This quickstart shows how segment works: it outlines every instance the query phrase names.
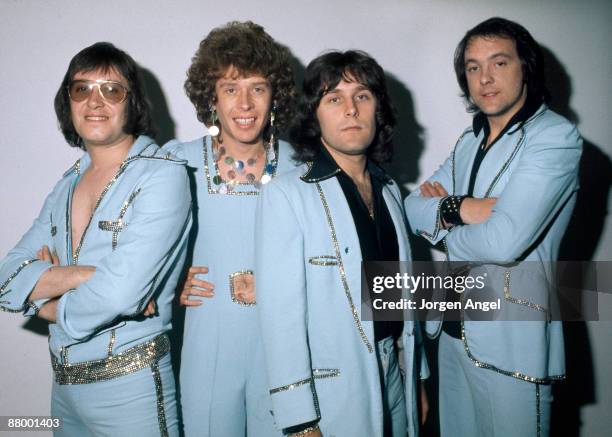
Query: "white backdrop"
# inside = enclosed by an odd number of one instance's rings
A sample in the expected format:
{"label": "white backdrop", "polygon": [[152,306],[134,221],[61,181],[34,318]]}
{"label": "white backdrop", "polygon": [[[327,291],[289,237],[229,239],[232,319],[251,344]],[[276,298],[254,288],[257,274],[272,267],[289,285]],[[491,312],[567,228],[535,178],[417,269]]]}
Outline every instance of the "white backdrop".
{"label": "white backdrop", "polygon": [[[84,47],[100,40],[110,41],[128,52],[147,70],[159,118],[163,120],[162,139],[174,136],[184,141],[202,135],[203,129],[182,89],[186,70],[200,40],[214,27],[231,20],[252,20],[264,26],[271,35],[290,48],[302,66],[327,48],[359,48],[371,53],[389,73],[400,112],[400,142],[395,171],[406,185],[421,181],[441,163],[470,119],[463,106],[452,68],[452,57],[455,46],[467,29],[494,14],[521,22],[546,49],[553,61],[558,106],[568,114],[574,114],[584,138],[592,145],[592,163],[598,168],[609,169],[612,132],[606,105],[612,100],[610,81],[612,66],[610,54],[612,7],[608,1],[528,0],[503,1],[403,0],[369,1],[347,0],[293,2],[276,0],[254,1],[227,0],[217,1],[107,0],[103,2],[68,0],[0,0],[0,150],[0,204],[2,208],[0,234],[0,257],[4,256],[29,226],[52,186],[81,153],[66,146],[58,129],[53,109],[53,98],[71,57]],[[0,415],[43,415],[49,413],[51,373],[45,337],[37,332],[38,324],[25,326],[21,316],[2,312],[0,319]],[[612,426],[609,410],[612,398],[610,323],[587,323],[586,337],[593,362],[594,401],[582,409],[583,436],[603,436]],[[611,201],[606,189],[598,210],[603,221],[601,237],[586,251],[596,260],[612,260],[612,221],[605,216],[605,201]]]}

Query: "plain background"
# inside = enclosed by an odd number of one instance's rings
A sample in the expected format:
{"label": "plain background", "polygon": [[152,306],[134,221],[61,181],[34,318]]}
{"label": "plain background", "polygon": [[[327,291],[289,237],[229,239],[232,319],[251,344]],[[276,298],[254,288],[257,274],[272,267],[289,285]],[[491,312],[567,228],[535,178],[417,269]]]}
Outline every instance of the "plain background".
{"label": "plain background", "polygon": [[[44,199],[65,170],[80,156],[80,151],[67,147],[57,127],[52,101],[72,56],[95,41],[110,41],[131,54],[144,69],[162,141],[175,137],[184,141],[201,136],[205,132],[183,90],[184,76],[200,40],[213,28],[232,20],[251,20],[263,25],[273,37],[293,50],[298,70],[327,48],[359,48],[372,54],[386,70],[400,117],[393,174],[407,189],[426,178],[444,159],[471,118],[465,111],[451,65],[454,48],[467,29],[490,16],[501,16],[521,22],[542,45],[551,66],[553,106],[577,123],[584,137],[583,190],[571,235],[564,247],[566,258],[612,260],[612,222],[607,216],[611,172],[612,132],[607,104],[612,100],[610,81],[612,65],[610,53],[612,10],[610,1],[530,0],[503,1],[403,0],[369,1],[345,0],[298,2],[274,0],[258,1],[213,1],[109,0],[102,2],[67,0],[0,0],[0,202],[1,208],[0,257],[13,247],[38,213]],[[573,422],[563,428],[565,435],[602,436],[612,428],[610,409],[612,394],[610,322],[595,322],[569,325],[568,366],[572,372],[560,398],[567,409],[555,417]],[[0,314],[0,415],[48,415],[52,373],[43,326],[13,314]]]}

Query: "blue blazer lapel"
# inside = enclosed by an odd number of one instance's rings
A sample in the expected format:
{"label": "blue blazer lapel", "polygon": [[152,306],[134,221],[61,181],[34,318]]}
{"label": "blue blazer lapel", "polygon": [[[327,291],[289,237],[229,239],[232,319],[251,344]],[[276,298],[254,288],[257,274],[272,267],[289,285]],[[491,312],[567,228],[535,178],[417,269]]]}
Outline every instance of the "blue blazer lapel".
{"label": "blue blazer lapel", "polygon": [[[325,229],[325,238],[332,239],[335,235],[338,247],[339,269],[344,272],[351,298],[361,320],[361,266],[362,256],[360,248],[360,244],[351,212],[339,182],[335,177],[317,183],[321,189],[321,199],[324,208],[328,208],[331,220],[330,229]],[[364,332],[372,346],[374,343],[373,323],[369,321],[361,321]]]}

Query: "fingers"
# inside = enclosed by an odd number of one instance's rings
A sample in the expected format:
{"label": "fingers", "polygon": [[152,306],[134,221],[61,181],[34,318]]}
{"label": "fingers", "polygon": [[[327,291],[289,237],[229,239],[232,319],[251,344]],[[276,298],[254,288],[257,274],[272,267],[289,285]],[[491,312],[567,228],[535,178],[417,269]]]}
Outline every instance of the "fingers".
{"label": "fingers", "polygon": [[421,192],[421,196],[426,197],[435,197],[435,192],[433,186],[428,182],[424,182],[420,187]]}
{"label": "fingers", "polygon": [[447,191],[445,189],[439,182],[435,181],[433,184],[429,182],[424,182],[420,187],[422,197],[444,197],[448,195]]}
{"label": "fingers", "polygon": [[214,292],[211,290],[202,290],[194,288],[184,288],[180,296],[179,301],[181,305],[188,306],[198,306],[202,304],[201,300],[194,299],[190,299],[191,295],[192,296],[207,298],[211,298],[214,296]]}
{"label": "fingers", "polygon": [[195,278],[196,274],[205,274],[209,272],[208,266],[191,266],[188,270],[187,277],[183,286],[179,299],[179,303],[184,306],[200,306],[203,301],[196,299],[189,299],[192,296],[207,298],[213,298],[215,285],[211,282]]}
{"label": "fingers", "polygon": [[205,274],[209,272],[209,271],[208,267],[204,266],[191,266],[188,270],[187,279],[192,278],[197,274]]}
{"label": "fingers", "polygon": [[215,287],[213,283],[207,281],[195,279],[193,279],[189,281],[186,281],[185,287],[191,287],[191,288],[195,287],[208,290],[213,291]]}
{"label": "fingers", "polygon": [[433,186],[436,191],[437,195],[436,197],[443,197],[448,196],[448,194],[444,187],[438,182],[436,180],[433,185]]}
{"label": "fingers", "polygon": [[44,245],[37,253],[37,258],[45,262],[51,262],[51,255],[48,246]]}
{"label": "fingers", "polygon": [[421,425],[424,425],[427,419],[429,410],[430,409],[429,405],[428,398],[426,391],[425,386],[423,382],[421,382],[420,387],[421,409]]}
{"label": "fingers", "polygon": [[182,294],[181,296],[187,299],[191,296],[195,296],[204,297],[210,298],[214,296],[214,292],[213,291],[194,289],[196,288],[193,288],[189,289],[185,289]]}
{"label": "fingers", "polygon": [[54,265],[59,265],[59,259],[58,255],[54,252],[52,253],[47,245],[44,245],[37,253],[36,255],[37,259],[41,260],[45,262],[48,262]]}
{"label": "fingers", "polygon": [[154,300],[150,300],[147,305],[144,311],[143,312],[143,316],[147,317],[150,316],[155,315],[156,311],[156,305]]}

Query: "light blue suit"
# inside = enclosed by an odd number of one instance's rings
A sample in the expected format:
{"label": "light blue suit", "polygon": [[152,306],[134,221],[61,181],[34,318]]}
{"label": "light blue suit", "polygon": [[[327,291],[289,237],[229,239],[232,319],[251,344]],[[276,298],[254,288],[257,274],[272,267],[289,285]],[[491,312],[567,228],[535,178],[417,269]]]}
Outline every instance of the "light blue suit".
{"label": "light blue suit", "polygon": [[[321,418],[319,424],[324,437],[375,437],[383,435],[383,410],[380,377],[375,347],[373,322],[361,320],[361,250],[352,215],[341,187],[335,177],[319,180],[309,179],[307,164],[277,178],[265,187],[259,201],[257,215],[256,258],[258,302],[274,416],[277,427],[284,429]],[[416,404],[416,375],[427,376],[426,363],[414,357],[420,342],[420,332],[413,322],[406,322],[402,337],[406,367],[405,388],[409,435],[416,435],[418,431]],[[401,199],[397,185],[393,183],[383,188],[383,196],[395,227],[401,260],[410,260],[410,254]]]}
{"label": "light blue suit", "polygon": [[[474,185],[474,198],[493,197],[498,199],[488,220],[480,224],[457,226],[448,231],[439,227],[439,206],[442,199],[422,197],[418,189],[404,200],[407,214],[412,231],[434,243],[444,240],[449,261],[466,261],[484,265],[479,271],[487,274],[487,283],[493,294],[490,299],[501,298],[504,319],[513,321],[462,321],[462,354],[471,367],[532,383],[534,407],[529,414],[540,406],[540,385],[562,378],[565,370],[562,327],[560,322],[549,321],[551,305],[555,305],[555,297],[548,288],[553,273],[550,261],[556,261],[561,240],[571,215],[576,198],[578,167],[582,142],[576,127],[543,105],[524,124],[511,127],[494,145],[483,160]],[[471,167],[477,150],[483,139],[484,129],[476,136],[471,126],[460,137],[452,154],[427,181],[438,181],[450,194],[459,195],[467,193]],[[521,434],[520,421],[514,412],[526,407],[508,401],[503,413],[497,412],[498,419],[516,432]],[[440,321],[427,322],[427,332],[434,337],[440,332]],[[538,425],[544,436],[543,423],[528,428],[528,433],[534,433]],[[448,424],[448,434],[456,433],[457,429]],[[446,419],[441,410],[442,429],[443,433]],[[440,391],[443,396],[446,389],[441,379]]]}
{"label": "light blue suit", "polygon": [[[211,138],[207,136],[184,144],[172,142],[163,147],[180,157],[187,160],[195,182],[194,198],[196,207],[197,224],[194,228],[195,234],[192,265],[209,267],[209,273],[200,277],[215,284],[214,297],[204,299],[201,306],[187,307],[186,311],[180,375],[182,416],[186,436],[269,437],[282,434],[274,429],[263,361],[263,350],[258,323],[256,306],[240,302],[232,292],[230,281],[234,275],[255,270],[254,249],[255,234],[263,232],[255,227],[255,209],[259,191],[253,184],[237,185],[233,191],[223,194],[214,181],[216,174]],[[294,168],[295,164],[290,160],[291,149],[288,143],[279,141],[277,153],[278,161],[274,165],[273,177]]]}
{"label": "light blue suit", "polygon": [[[96,271],[91,278],[60,298],[57,310],[57,322],[49,325],[49,345],[56,376],[53,390],[52,413],[64,417],[64,435],[132,435],[136,433],[173,435],[178,432],[174,384],[168,351],[170,346],[164,333],[171,328],[172,301],[181,265],[184,259],[188,231],[191,224],[189,185],[184,163],[161,151],[150,138],[141,135],[132,146],[120,169],[101,195],[77,250],[72,254],[71,203],[74,188],[91,161],[87,153],[65,173],[46,200],[40,214],[28,231],[0,264],[0,308],[8,311],[34,313],[27,305],[27,299],[37,281],[51,265],[35,257],[44,244],[58,254],[61,265],[82,264],[96,266]],[[157,302],[156,316],[144,318],[141,314],[151,297]]]}

